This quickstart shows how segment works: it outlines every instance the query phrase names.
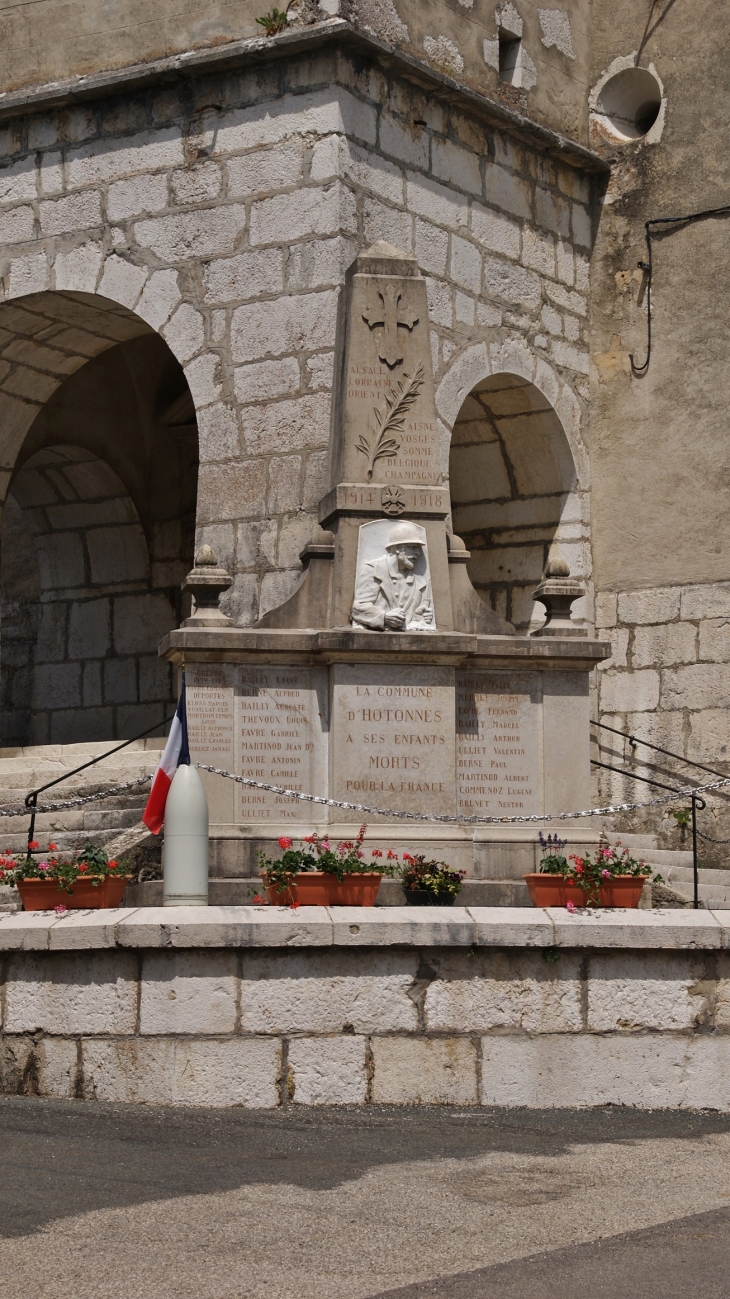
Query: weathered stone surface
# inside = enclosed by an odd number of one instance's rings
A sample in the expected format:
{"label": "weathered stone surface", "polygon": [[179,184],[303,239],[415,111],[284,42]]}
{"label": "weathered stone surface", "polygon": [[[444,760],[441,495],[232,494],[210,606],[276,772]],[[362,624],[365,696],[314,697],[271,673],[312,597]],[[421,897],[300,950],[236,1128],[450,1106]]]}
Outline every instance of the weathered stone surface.
{"label": "weathered stone surface", "polygon": [[13,974],[7,987],[3,1028],[5,1032],[20,1033],[41,1030],[53,1035],[108,1032],[123,1034],[134,1032],[137,1018],[137,962],[130,953],[105,952],[93,955],[55,954],[40,955],[18,954],[13,958]]}
{"label": "weathered stone surface", "polygon": [[343,1037],[296,1038],[290,1041],[288,1048],[288,1073],[291,1099],[297,1104],[313,1105],[324,1104],[362,1104],[366,1099],[367,1083],[366,1038],[348,1035]]}
{"label": "weathered stone surface", "polygon": [[679,1030],[696,1029],[706,1023],[711,1011],[712,981],[707,981],[704,960],[690,957],[683,959],[645,952],[598,955],[592,957],[588,987],[588,1029],[597,1032],[646,1029]]}
{"label": "weathered stone surface", "polygon": [[471,959],[461,954],[450,955],[438,962],[436,979],[428,985],[424,1002],[425,1023],[428,1030],[459,1032],[468,1024],[470,1030],[479,1032],[501,1029],[531,1033],[560,1032],[580,1032],[582,1027],[580,961],[578,955],[566,953],[559,972],[539,952],[515,961],[513,956],[506,959],[498,953],[480,953]]}
{"label": "weathered stone surface", "polygon": [[234,953],[180,952],[147,953],[143,964],[140,1003],[140,1033],[145,1034],[221,1034],[233,1032],[237,1021],[237,958]]}
{"label": "weathered stone surface", "polygon": [[411,1038],[379,1037],[372,1040],[374,1072],[372,1086],[372,1094],[374,1103],[423,1104],[478,1104],[476,1078],[476,1052],[472,1042],[464,1038]]}
{"label": "weathered stone surface", "polygon": [[417,960],[415,953],[388,953],[381,959],[375,972],[367,953],[352,951],[333,959],[330,955],[309,954],[306,958],[288,953],[272,955],[249,955],[244,961],[241,1000],[241,1024],[244,1031],[269,1034],[294,1032],[341,1033],[348,1023],[356,1033],[414,1030],[417,1026],[417,1010],[408,994],[416,974]]}
{"label": "weathered stone surface", "polygon": [[730,1049],[730,1038],[685,1037],[675,1033],[651,1034],[588,1035],[569,1039],[552,1036],[531,1038],[510,1036],[482,1038],[482,1104],[584,1107],[606,1104],[628,1104],[641,1109],[687,1106],[693,1108],[710,1107],[726,1110],[730,1101],[726,1070]]}
{"label": "weathered stone surface", "polygon": [[222,1041],[176,1041],[174,1048],[174,1078],[173,1103],[217,1107],[271,1108],[277,1104],[277,1079],[279,1070],[280,1050],[278,1043],[259,1039],[230,1039]]}

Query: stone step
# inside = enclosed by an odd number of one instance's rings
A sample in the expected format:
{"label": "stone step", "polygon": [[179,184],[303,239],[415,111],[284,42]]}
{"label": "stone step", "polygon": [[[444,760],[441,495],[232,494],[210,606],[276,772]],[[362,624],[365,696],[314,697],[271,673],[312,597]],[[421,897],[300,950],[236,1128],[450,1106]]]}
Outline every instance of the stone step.
{"label": "stone step", "polygon": [[655,869],[665,873],[665,869],[692,867],[693,857],[691,850],[673,850],[651,849],[635,855],[643,857],[645,861]]}
{"label": "stone step", "polygon": [[[698,873],[700,885],[718,885],[730,891],[730,870],[720,869],[715,869],[700,867]],[[669,882],[680,882],[693,883],[693,870],[691,866],[678,865],[669,867],[666,877]]]}

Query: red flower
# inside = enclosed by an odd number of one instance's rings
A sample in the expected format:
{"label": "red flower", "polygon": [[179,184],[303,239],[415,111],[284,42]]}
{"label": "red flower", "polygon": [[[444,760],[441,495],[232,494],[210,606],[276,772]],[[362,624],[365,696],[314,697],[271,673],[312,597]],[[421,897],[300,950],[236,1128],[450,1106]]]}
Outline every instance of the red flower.
{"label": "red flower", "polygon": [[107,862],[110,869],[114,869],[116,868],[118,864],[116,860],[111,860]]}
{"label": "red flower", "polygon": [[85,873],[88,869],[88,863],[84,862],[78,864],[78,869],[80,873]]}
{"label": "red flower", "polygon": [[371,856],[375,858],[382,858],[383,854],[381,850],[373,849],[371,852]]}
{"label": "red flower", "polygon": [[28,848],[33,851],[39,847],[39,841],[33,840],[28,842]]}
{"label": "red flower", "polygon": [[291,849],[292,845],[292,839],[289,837],[283,836],[278,839],[279,847],[283,850]]}
{"label": "red flower", "polygon": [[49,851],[56,851],[58,846],[54,843],[49,843],[48,847]]}
{"label": "red flower", "polygon": [[257,894],[252,897],[252,903],[260,905],[266,903],[266,899],[263,895]]}
{"label": "red flower", "polygon": [[292,902],[289,909],[293,909],[294,910],[299,908],[300,904],[299,902]]}
{"label": "red flower", "polygon": [[398,855],[393,852],[390,848],[387,853],[387,860],[398,860]]}

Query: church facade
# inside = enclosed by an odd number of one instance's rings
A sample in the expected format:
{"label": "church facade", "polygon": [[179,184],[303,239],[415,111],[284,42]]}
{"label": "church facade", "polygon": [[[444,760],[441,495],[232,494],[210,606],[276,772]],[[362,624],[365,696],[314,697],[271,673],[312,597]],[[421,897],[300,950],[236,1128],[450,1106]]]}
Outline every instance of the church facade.
{"label": "church facade", "polygon": [[[578,592],[572,621],[612,649],[592,674],[593,718],[716,769],[726,770],[730,664],[730,573],[727,562],[726,313],[726,157],[717,144],[727,110],[727,51],[711,29],[709,0],[685,14],[665,0],[610,5],[571,0],[548,10],[529,0],[356,0],[294,5],[282,30],[263,35],[264,0],[140,22],[133,8],[79,5],[78,26],[51,0],[31,20],[9,6],[0,99],[0,470],[3,502],[0,743],[8,750],[125,738],[168,717],[177,686],[157,644],[190,613],[182,584],[206,544],[232,579],[220,607],[234,626],[269,625],[302,582],[302,555],[326,544],[320,506],[332,480],[332,398],[342,380],[343,303],[357,257],[383,242],[415,263],[425,285],[436,423],[412,428],[412,482],[427,451],[447,491],[448,531],[463,542],[469,581],[496,622],[527,636],[539,630],[546,613],[533,594],[548,573],[567,571]],[[402,580],[386,551],[361,589],[360,618],[386,619],[384,589]],[[613,732],[595,732],[595,758],[665,780]],[[389,368],[388,355],[348,379],[350,403],[371,399]],[[642,786],[597,767],[595,800],[640,798]],[[383,302],[382,331],[411,328]],[[432,616],[424,578],[418,604],[421,631]],[[634,821],[656,829],[662,810]],[[716,800],[718,838],[725,823],[721,797]]]}

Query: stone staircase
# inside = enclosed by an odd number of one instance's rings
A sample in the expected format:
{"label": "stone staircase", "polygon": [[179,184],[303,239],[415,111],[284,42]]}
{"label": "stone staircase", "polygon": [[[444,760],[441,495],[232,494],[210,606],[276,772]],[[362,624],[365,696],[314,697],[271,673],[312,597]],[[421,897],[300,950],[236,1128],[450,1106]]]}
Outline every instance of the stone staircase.
{"label": "stone staircase", "polygon": [[[140,822],[149,786],[141,787],[73,808],[37,814],[34,834],[43,849],[52,841],[63,852],[78,850],[88,839],[103,846],[114,855],[132,853],[151,837]],[[22,807],[28,792],[115,748],[118,741],[65,745],[47,745],[16,749],[0,748],[0,805]],[[68,778],[41,796],[41,801],[54,802],[84,796],[108,787],[127,783],[155,770],[164,738],[137,741],[110,757]],[[18,853],[26,849],[30,815],[24,809],[16,816],[0,818],[0,849]],[[17,891],[0,887],[0,912],[18,908]]]}
{"label": "stone staircase", "polygon": [[[666,885],[654,885],[654,906],[692,906],[694,894],[693,855],[691,850],[683,849],[670,850],[659,848],[655,836],[625,833],[618,836],[624,846],[629,847],[634,855],[643,857],[654,871],[662,875]],[[701,906],[710,909],[730,909],[730,870],[701,868],[699,870],[699,898]]]}

